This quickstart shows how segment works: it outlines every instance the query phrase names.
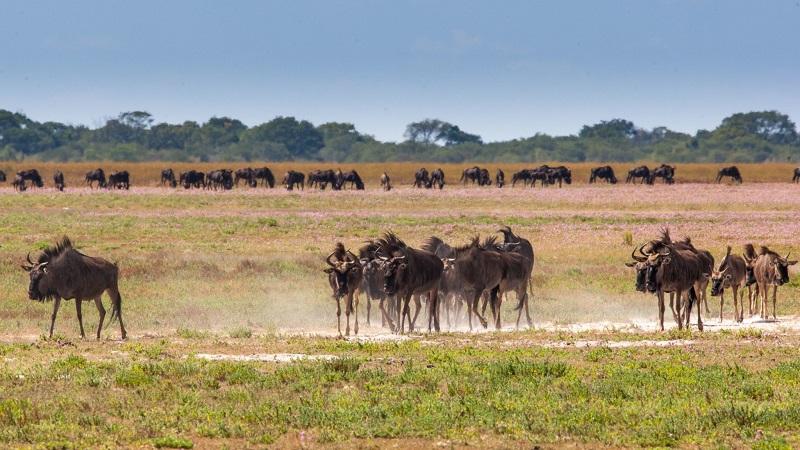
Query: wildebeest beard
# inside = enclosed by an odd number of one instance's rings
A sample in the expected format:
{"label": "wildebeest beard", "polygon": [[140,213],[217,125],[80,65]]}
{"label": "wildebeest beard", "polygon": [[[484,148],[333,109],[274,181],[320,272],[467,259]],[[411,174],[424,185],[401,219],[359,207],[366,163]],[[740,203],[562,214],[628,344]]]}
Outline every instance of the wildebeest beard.
{"label": "wildebeest beard", "polygon": [[396,260],[391,260],[387,262],[384,274],[384,290],[387,295],[391,296],[397,293],[399,286],[398,280],[402,279],[407,265],[397,258]]}

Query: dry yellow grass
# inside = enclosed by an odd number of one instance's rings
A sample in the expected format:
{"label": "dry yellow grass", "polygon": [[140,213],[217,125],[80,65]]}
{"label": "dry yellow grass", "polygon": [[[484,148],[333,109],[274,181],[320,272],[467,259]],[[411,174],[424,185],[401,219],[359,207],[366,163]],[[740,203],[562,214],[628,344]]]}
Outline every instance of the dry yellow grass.
{"label": "dry yellow grass", "polygon": [[[416,170],[425,166],[429,171],[438,168],[443,168],[448,184],[456,184],[463,169],[476,165],[488,168],[493,178],[497,168],[503,169],[509,182],[512,173],[523,168],[537,167],[539,163],[521,163],[499,164],[468,163],[448,164],[425,162],[351,163],[305,162],[262,162],[240,163],[223,162],[205,163],[159,162],[136,163],[126,162],[82,162],[78,163],[30,162],[0,162],[0,169],[10,174],[23,169],[35,168],[40,171],[47,185],[52,185],[52,174],[57,169],[64,172],[68,187],[84,186],[84,174],[90,170],[100,167],[108,173],[117,170],[128,170],[131,174],[133,185],[158,185],[160,178],[160,170],[170,167],[177,173],[190,169],[206,171],[222,168],[269,167],[279,182],[285,172],[290,169],[307,173],[312,170],[326,168],[339,168],[344,171],[353,169],[357,170],[368,187],[377,187],[382,173],[387,172],[395,185],[411,185]],[[745,182],[790,182],[796,164],[784,163],[765,163],[761,164],[737,164],[741,171]],[[719,168],[730,164],[677,164],[676,179],[678,183],[697,182],[713,182]],[[572,169],[574,183],[582,184],[588,181],[591,168],[607,164],[598,162],[576,163],[547,162],[550,166],[564,165]],[[613,168],[622,183],[628,170],[643,164],[653,167],[659,164],[654,162],[639,162],[635,163],[609,163]]]}

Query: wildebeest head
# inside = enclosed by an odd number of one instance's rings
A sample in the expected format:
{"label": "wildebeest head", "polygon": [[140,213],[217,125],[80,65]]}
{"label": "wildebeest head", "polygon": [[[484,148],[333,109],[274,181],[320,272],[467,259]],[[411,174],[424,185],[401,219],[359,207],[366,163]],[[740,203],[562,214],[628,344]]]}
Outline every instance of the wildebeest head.
{"label": "wildebeest head", "polygon": [[[647,256],[642,253],[642,249],[645,245],[642,245],[633,250],[631,254],[633,261],[624,264],[628,267],[634,268],[636,275],[636,290],[640,292],[646,292],[646,280],[648,269]],[[636,254],[638,248],[639,255]]]}
{"label": "wildebeest head", "polygon": [[398,291],[402,282],[405,278],[408,267],[407,260],[405,255],[391,257],[393,258],[381,257],[384,261],[384,290],[386,294],[391,296],[397,294]]}
{"label": "wildebeest head", "polygon": [[52,273],[48,268],[49,261],[45,260],[43,261],[33,262],[28,253],[27,258],[27,265],[22,265],[22,268],[29,272],[30,281],[28,291],[29,299],[33,300],[42,301],[52,296],[51,288],[53,281]]}
{"label": "wildebeest head", "polygon": [[790,252],[785,257],[781,257],[776,255],[773,258],[772,262],[778,275],[778,279],[777,281],[778,285],[782,285],[788,283],[789,281],[788,267],[797,263],[797,260],[789,260]]}
{"label": "wildebeest head", "polygon": [[712,296],[718,296],[724,292],[724,288],[726,284],[730,284],[732,278],[732,274],[728,272],[729,267],[727,267],[721,271],[715,270],[712,273],[710,277],[711,283],[711,290],[710,292]]}
{"label": "wildebeest head", "polygon": [[329,281],[334,292],[334,296],[339,297],[346,295],[351,287],[351,282],[360,277],[362,270],[360,262],[348,249],[347,254],[348,258],[343,261],[335,262],[331,260],[335,253],[331,253],[326,259],[326,262],[330,267],[323,270],[329,275]]}

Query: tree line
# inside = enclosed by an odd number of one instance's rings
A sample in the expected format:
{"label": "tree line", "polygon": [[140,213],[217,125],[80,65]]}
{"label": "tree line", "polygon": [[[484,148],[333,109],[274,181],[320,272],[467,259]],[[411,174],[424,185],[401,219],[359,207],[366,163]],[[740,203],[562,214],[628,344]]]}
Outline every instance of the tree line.
{"label": "tree line", "polygon": [[775,111],[737,113],[723,119],[720,125],[712,130],[700,130],[693,135],[660,127],[644,129],[625,119],[614,119],[583,127],[577,135],[559,136],[538,133],[530,137],[496,142],[484,142],[479,135],[466,132],[455,125],[439,119],[427,119],[407,124],[403,142],[383,142],[359,131],[352,123],[330,122],[318,125],[291,117],[278,117],[268,122],[249,127],[239,120],[228,117],[213,117],[203,124],[188,120],[180,124],[156,123],[152,115],[144,111],[124,112],[97,128],[53,122],[38,122],[21,113],[0,109],[0,160],[85,161],[287,161],[376,162],[382,161],[487,162],[593,161],[626,162],[646,160],[669,162],[779,162],[800,160],[800,142],[795,123],[785,114]]}

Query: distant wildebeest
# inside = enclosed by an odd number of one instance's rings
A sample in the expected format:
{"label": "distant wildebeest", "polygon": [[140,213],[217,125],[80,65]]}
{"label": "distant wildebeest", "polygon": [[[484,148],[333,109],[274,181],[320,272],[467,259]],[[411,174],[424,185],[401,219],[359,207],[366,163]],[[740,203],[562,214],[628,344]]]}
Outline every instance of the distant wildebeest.
{"label": "distant wildebeest", "polygon": [[65,187],[64,175],[60,170],[56,170],[54,173],[53,178],[56,189],[63,192]]}
{"label": "distant wildebeest", "polygon": [[130,174],[125,170],[113,172],[109,175],[108,180],[106,187],[109,189],[123,189],[128,190],[130,187]]}
{"label": "distant wildebeest", "polygon": [[206,185],[204,172],[193,170],[187,170],[189,171],[182,172],[179,177],[179,182],[185,189],[206,187]]}
{"label": "distant wildebeest", "polygon": [[88,256],[75,249],[69,238],[65,237],[53,247],[45,249],[36,262],[31,261],[29,253],[27,259],[28,265],[21,266],[29,272],[30,282],[28,291],[29,299],[39,301],[54,300],[49,335],[52,339],[54,325],[61,300],[75,300],[77,317],[80,327],[81,337],[85,337],[82,320],[81,303],[85,301],[94,300],[99,313],[99,321],[96,336],[99,340],[106,312],[102,304],[101,297],[104,292],[108,293],[112,301],[112,312],[109,324],[118,318],[120,325],[121,335],[124,340],[127,335],[122,319],[121,298],[118,286],[118,266],[102,258]]}
{"label": "distant wildebeest", "polygon": [[160,183],[163,187],[166,183],[167,184],[174,188],[177,186],[177,181],[174,172],[172,168],[166,168],[161,171],[161,178]]}
{"label": "distant wildebeest", "polygon": [[239,181],[244,180],[246,184],[251,187],[257,187],[257,182],[255,178],[255,173],[253,169],[248,167],[249,168],[245,168],[237,169],[234,173],[234,184],[237,188],[239,185]]}
{"label": "distant wildebeest", "polygon": [[758,257],[753,264],[754,274],[758,284],[758,288],[761,295],[761,318],[766,319],[769,317],[768,290],[772,286],[772,305],[773,319],[777,319],[776,309],[777,291],[778,287],[789,282],[788,267],[797,263],[797,260],[789,260],[789,254],[783,257],[765,246],[761,246]]}
{"label": "distant wildebeest", "polygon": [[1,170],[0,171],[0,182],[5,182],[7,181],[7,177],[5,172]]}
{"label": "distant wildebeest", "polygon": [[534,169],[529,169],[529,174],[531,185],[531,187],[535,187],[536,181],[540,181],[542,187],[550,185],[554,183],[553,177],[554,173],[548,165],[543,165],[539,167]]}
{"label": "distant wildebeest", "polygon": [[292,170],[290,170],[285,173],[282,183],[288,191],[292,191],[296,185],[297,186],[304,190],[305,182],[305,176],[303,173]]}
{"label": "distant wildebeest", "polygon": [[261,180],[261,185],[265,187],[274,188],[275,184],[275,178],[271,170],[267,167],[262,167],[254,169],[254,178],[256,181]]}
{"label": "distant wildebeest", "polygon": [[363,273],[359,259],[351,252],[345,249],[342,243],[337,243],[334,251],[325,260],[330,267],[323,269],[328,275],[330,285],[333,292],[333,297],[337,303],[337,322],[339,334],[341,337],[341,299],[345,298],[346,331],[344,335],[350,335],[350,315],[354,313],[354,333],[358,335],[358,297],[357,292],[361,285]]}
{"label": "distant wildebeest", "polygon": [[87,172],[85,176],[85,180],[86,184],[93,188],[93,183],[97,181],[98,188],[105,188],[107,183],[105,173],[102,168],[99,168],[94,170]]}
{"label": "distant wildebeest", "polygon": [[731,166],[720,169],[716,177],[716,183],[720,183],[723,177],[730,177],[735,183],[741,184],[743,180],[739,170],[737,166]]}
{"label": "distant wildebeest", "polygon": [[[792,182],[796,183],[800,182],[800,166],[799,168],[795,168],[793,174]],[[5,181],[4,177],[0,182],[1,181]]]}
{"label": "distant wildebeest", "polygon": [[43,187],[44,185],[42,178],[37,169],[28,169],[30,170],[25,170],[17,172],[17,175],[21,176],[23,180],[31,181],[32,186],[39,188]]}
{"label": "distant wildebeest", "polygon": [[363,182],[357,171],[353,170],[340,174],[338,182],[340,188],[343,189],[345,183],[350,183],[351,190],[355,185],[355,189],[360,190],[364,190],[365,187]]}
{"label": "distant wildebeest", "polygon": [[629,171],[626,179],[626,183],[635,183],[637,178],[641,180],[641,184],[648,183],[651,175],[650,170],[647,166],[643,165],[632,169]]}
{"label": "distant wildebeest", "polygon": [[491,185],[491,179],[488,170],[484,168],[479,168],[478,166],[474,166],[463,170],[461,177],[458,181],[462,181],[465,186],[469,180],[473,184],[477,183],[480,187],[481,186]]}
{"label": "distant wildebeest", "polygon": [[488,169],[484,168],[480,169],[479,185],[484,186],[488,186],[492,184],[492,181]]}
{"label": "distant wildebeest", "polygon": [[518,181],[522,181],[526,187],[531,180],[531,169],[523,169],[514,173],[512,176],[512,187],[514,187]]}
{"label": "distant wildebeest", "polygon": [[409,247],[404,242],[391,232],[386,232],[382,238],[378,239],[379,249],[385,262],[384,269],[384,292],[390,296],[396,296],[400,313],[399,323],[396,329],[401,335],[404,331],[405,318],[408,318],[410,331],[413,331],[409,306],[412,295],[427,295],[428,307],[428,330],[440,331],[438,300],[438,287],[443,268],[443,264],[441,260],[429,252]]}
{"label": "distant wildebeest", "polygon": [[548,178],[550,183],[553,184],[558,183],[559,187],[562,187],[562,181],[569,185],[571,184],[571,170],[564,166],[559,166],[552,168],[548,171]]}
{"label": "distant wildebeest", "polygon": [[744,289],[739,295],[739,289],[744,287],[746,272],[746,262],[740,255],[731,255],[731,247],[728,245],[725,257],[721,260],[719,267],[710,274],[711,286],[711,296],[720,296],[720,322],[723,321],[724,289],[730,289],[732,293],[734,306],[734,320],[737,322],[743,322],[744,308],[743,299]]}
{"label": "distant wildebeest", "polygon": [[331,169],[325,170],[316,170],[309,173],[307,178],[309,187],[317,187],[321,190],[325,190],[328,184],[330,184],[333,190],[340,190],[339,179],[337,172]]}
{"label": "distant wildebeest", "polygon": [[229,169],[222,169],[218,170],[214,170],[207,173],[206,180],[206,189],[218,190],[217,189],[229,190],[233,188],[233,171]]}
{"label": "distant wildebeest", "polygon": [[591,169],[589,183],[595,183],[597,179],[605,180],[607,183],[614,184],[618,181],[616,177],[612,167],[608,165],[602,166]]}
{"label": "distant wildebeest", "polygon": [[24,178],[18,174],[16,174],[12,184],[13,187],[16,191],[21,192],[25,191],[27,188]]}
{"label": "distant wildebeest", "polygon": [[423,167],[415,172],[415,178],[413,186],[417,188],[430,188],[431,184],[429,173],[426,168]]}
{"label": "distant wildebeest", "polygon": [[674,178],[676,167],[664,164],[661,164],[660,166],[654,169],[650,173],[650,177],[648,180],[648,184],[654,184],[656,178],[661,178],[665,184],[674,184],[675,181]]}
{"label": "distant wildebeest", "polygon": [[441,191],[445,184],[445,176],[443,171],[440,167],[431,172],[430,180],[426,187],[438,187]]}
{"label": "distant wildebeest", "polygon": [[502,188],[504,186],[505,182],[505,176],[503,170],[498,168],[496,172],[496,176],[495,179],[496,185],[498,188]]}
{"label": "distant wildebeest", "polygon": [[380,184],[383,190],[385,191],[389,191],[392,189],[391,182],[390,178],[386,172],[383,172],[380,178]]}

